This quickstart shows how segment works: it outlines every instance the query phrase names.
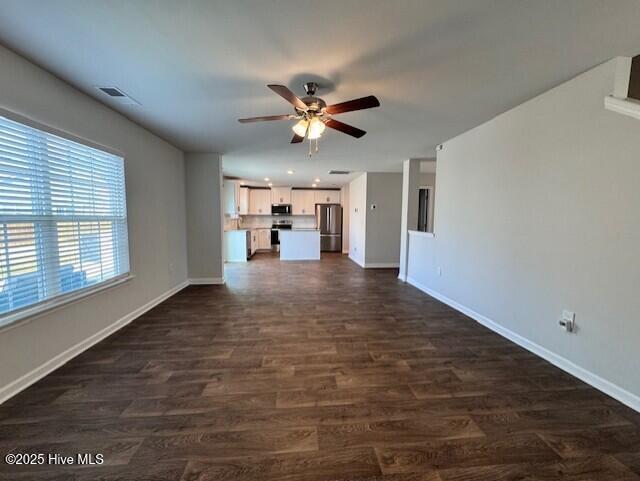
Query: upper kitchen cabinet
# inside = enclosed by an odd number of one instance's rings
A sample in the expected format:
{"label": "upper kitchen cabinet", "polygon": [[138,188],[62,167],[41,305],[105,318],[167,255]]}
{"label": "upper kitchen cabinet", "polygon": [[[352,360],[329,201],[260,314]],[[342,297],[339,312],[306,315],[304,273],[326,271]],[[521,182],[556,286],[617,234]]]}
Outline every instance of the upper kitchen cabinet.
{"label": "upper kitchen cabinet", "polygon": [[271,190],[271,204],[291,204],[292,202],[291,193],[292,191],[290,187],[273,187]]}
{"label": "upper kitchen cabinet", "polygon": [[271,194],[270,189],[249,189],[249,214],[254,215],[271,215]]}
{"label": "upper kitchen cabinet", "polygon": [[245,215],[249,214],[249,188],[245,187],[239,187],[239,215]]}
{"label": "upper kitchen cabinet", "polygon": [[340,204],[340,190],[315,190],[314,193],[314,204]]}
{"label": "upper kitchen cabinet", "polygon": [[315,211],[315,192],[311,190],[297,189],[291,190],[292,215],[314,215]]}
{"label": "upper kitchen cabinet", "polygon": [[238,182],[229,180],[224,180],[223,185],[224,213],[231,216],[237,216],[240,212],[240,187]]}

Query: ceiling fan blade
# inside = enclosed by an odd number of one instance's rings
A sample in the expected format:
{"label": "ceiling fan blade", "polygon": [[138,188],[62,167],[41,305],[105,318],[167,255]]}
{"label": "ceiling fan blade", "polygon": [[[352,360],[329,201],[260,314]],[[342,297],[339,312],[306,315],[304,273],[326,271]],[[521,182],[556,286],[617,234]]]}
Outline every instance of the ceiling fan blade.
{"label": "ceiling fan blade", "polygon": [[340,103],[327,106],[325,109],[326,112],[330,114],[338,114],[353,111],[367,109],[376,107],[380,106],[380,102],[376,97],[371,95],[371,96],[364,97]]}
{"label": "ceiling fan blade", "polygon": [[247,123],[263,121],[282,120],[289,120],[295,117],[289,114],[285,115],[281,115],[265,116],[258,117],[244,118],[238,119],[238,122],[243,123]]}
{"label": "ceiling fan blade", "polygon": [[296,107],[299,110],[307,112],[309,107],[288,88],[286,86],[270,84],[268,87],[277,94],[279,95]]}
{"label": "ceiling fan blade", "polygon": [[304,141],[304,137],[299,136],[296,134],[295,133],[291,141],[292,144],[299,143],[303,142]]}
{"label": "ceiling fan blade", "polygon": [[337,130],[348,135],[352,136],[356,138],[360,138],[366,134],[366,131],[357,128],[334,119],[329,119],[325,121],[325,125],[330,128]]}

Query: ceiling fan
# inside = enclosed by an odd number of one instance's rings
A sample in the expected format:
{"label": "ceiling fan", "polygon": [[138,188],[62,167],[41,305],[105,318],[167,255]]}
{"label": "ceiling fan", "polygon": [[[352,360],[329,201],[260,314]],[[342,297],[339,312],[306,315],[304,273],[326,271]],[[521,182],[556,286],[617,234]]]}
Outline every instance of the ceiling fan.
{"label": "ceiling fan", "polygon": [[359,138],[365,135],[365,131],[331,118],[334,115],[354,111],[372,108],[380,106],[379,100],[373,95],[327,106],[325,101],[314,95],[319,87],[314,81],[303,84],[307,96],[300,99],[290,89],[283,85],[267,85],[270,89],[293,105],[296,114],[288,114],[247,118],[237,119],[242,123],[277,120],[295,120],[299,121],[291,128],[295,133],[290,143],[301,143],[306,138],[312,140],[320,138],[326,127],[328,127],[354,137]]}

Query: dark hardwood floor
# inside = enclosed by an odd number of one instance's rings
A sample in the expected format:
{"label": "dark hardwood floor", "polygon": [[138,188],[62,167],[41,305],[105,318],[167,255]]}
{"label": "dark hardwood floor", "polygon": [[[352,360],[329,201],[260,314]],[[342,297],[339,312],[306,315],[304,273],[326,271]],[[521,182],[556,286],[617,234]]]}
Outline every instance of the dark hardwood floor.
{"label": "dark hardwood floor", "polygon": [[226,286],[190,286],[0,407],[0,450],[5,453],[104,454],[103,466],[10,466],[0,460],[0,480],[29,480],[340,481],[489,481],[520,480],[623,481],[640,480],[640,415],[397,279],[395,270],[363,270],[341,255],[325,255],[321,262],[281,263],[271,255],[259,255],[247,265],[228,265]]}

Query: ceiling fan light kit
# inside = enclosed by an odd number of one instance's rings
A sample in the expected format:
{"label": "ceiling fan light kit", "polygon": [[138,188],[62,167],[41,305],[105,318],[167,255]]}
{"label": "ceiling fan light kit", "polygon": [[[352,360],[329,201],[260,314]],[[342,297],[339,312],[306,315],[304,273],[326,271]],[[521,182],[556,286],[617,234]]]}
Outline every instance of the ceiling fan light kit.
{"label": "ceiling fan light kit", "polygon": [[310,140],[319,139],[324,131],[325,129],[325,124],[317,117],[312,117],[309,122],[308,133],[308,137]]}
{"label": "ceiling fan light kit", "polygon": [[[271,90],[289,102],[294,108],[296,114],[289,114],[257,117],[238,119],[242,123],[277,120],[298,120],[292,127],[294,134],[291,143],[300,143],[307,139],[316,141],[315,151],[318,151],[317,142],[327,127],[357,138],[364,136],[367,132],[336,120],[331,116],[343,113],[377,107],[381,104],[375,96],[369,96],[328,106],[324,100],[314,95],[319,87],[314,81],[303,84],[307,96],[300,99],[288,88],[283,85],[267,85]],[[309,156],[313,152],[310,147]]]}
{"label": "ceiling fan light kit", "polygon": [[309,123],[306,119],[302,119],[296,123],[292,128],[295,134],[301,137],[305,137]]}

